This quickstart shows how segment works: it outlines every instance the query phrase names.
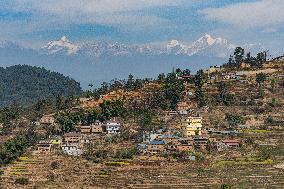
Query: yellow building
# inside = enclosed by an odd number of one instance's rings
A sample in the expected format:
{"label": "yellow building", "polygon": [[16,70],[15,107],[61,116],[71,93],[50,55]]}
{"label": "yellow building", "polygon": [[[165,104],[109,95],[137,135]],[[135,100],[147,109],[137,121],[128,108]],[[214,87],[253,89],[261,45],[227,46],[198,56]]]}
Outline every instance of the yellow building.
{"label": "yellow building", "polygon": [[181,121],[181,128],[185,137],[197,135],[201,135],[202,123],[202,117],[183,117]]}
{"label": "yellow building", "polygon": [[54,145],[59,145],[63,142],[61,141],[63,140],[59,139],[54,138],[56,139],[51,139],[51,143]]}

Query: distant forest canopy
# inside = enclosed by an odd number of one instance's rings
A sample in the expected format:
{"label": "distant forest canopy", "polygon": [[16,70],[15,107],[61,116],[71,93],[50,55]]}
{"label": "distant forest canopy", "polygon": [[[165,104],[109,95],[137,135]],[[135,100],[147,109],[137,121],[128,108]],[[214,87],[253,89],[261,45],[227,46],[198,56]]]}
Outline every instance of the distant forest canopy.
{"label": "distant forest canopy", "polygon": [[79,83],[74,80],[59,73],[49,71],[43,68],[36,67],[25,65],[17,65],[5,68],[0,67],[0,107],[8,106],[12,104],[16,104],[26,106],[36,102],[41,99],[46,99],[55,97],[60,96],[72,96],[81,94],[82,90]]}

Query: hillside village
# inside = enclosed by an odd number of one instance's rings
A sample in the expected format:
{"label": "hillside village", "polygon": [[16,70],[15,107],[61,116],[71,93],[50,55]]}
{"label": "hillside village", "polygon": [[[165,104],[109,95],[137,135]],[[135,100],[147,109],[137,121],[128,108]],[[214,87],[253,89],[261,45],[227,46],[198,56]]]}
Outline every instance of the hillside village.
{"label": "hillside village", "polygon": [[[189,188],[217,188],[231,186],[238,188],[247,188],[253,183],[258,188],[277,188],[284,185],[283,173],[284,169],[284,145],[283,141],[284,109],[284,57],[279,57],[263,61],[261,66],[254,66],[242,59],[236,68],[228,63],[222,66],[213,66],[204,71],[199,71],[194,75],[188,70],[176,69],[167,76],[161,74],[156,80],[145,80],[126,89],[119,85],[98,94],[94,91],[87,92],[73,101],[70,107],[57,111],[48,111],[33,121],[36,133],[41,136],[32,146],[28,147],[26,153],[12,160],[13,164],[8,164],[2,167],[1,181],[8,188],[19,186],[27,188],[31,186],[38,188],[59,187],[82,188],[84,183],[85,187],[128,188]],[[10,136],[15,136],[24,128],[18,127],[13,130]],[[76,166],[83,167],[85,172],[76,175]],[[10,139],[1,136],[2,143]],[[21,122],[30,122],[27,117]],[[74,185],[67,182],[74,179]]]}

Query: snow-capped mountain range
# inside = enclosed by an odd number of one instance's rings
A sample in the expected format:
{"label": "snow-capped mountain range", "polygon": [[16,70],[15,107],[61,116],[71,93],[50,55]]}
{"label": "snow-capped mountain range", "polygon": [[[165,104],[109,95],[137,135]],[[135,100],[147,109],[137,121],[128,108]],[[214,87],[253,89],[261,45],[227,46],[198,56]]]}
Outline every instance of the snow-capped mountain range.
{"label": "snow-capped mountain range", "polygon": [[44,67],[49,70],[58,72],[71,77],[80,82],[85,89],[91,83],[98,86],[105,81],[110,81],[115,78],[126,78],[130,73],[139,78],[154,78],[160,73],[168,73],[174,68],[189,69],[193,72],[213,66],[222,64],[228,62],[228,56],[233,53],[235,47],[240,46],[253,54],[265,48],[258,44],[251,44],[237,45],[230,43],[226,40],[219,37],[215,38],[207,34],[195,41],[191,43],[175,40],[164,42],[133,45],[128,45],[120,43],[114,43],[102,41],[96,42],[73,43],[65,37],[55,41],[51,41],[41,48],[35,49],[28,48],[9,41],[0,42],[0,66],[3,67],[20,64],[24,64],[41,67]]}
{"label": "snow-capped mountain range", "polygon": [[71,42],[64,36],[59,40],[49,42],[48,44],[40,49],[41,52],[47,54],[74,55],[82,55],[90,57],[121,56],[148,55],[148,56],[155,55],[175,55],[192,56],[196,55],[201,56],[212,57],[225,58],[232,54],[236,46],[240,46],[244,48],[246,52],[251,51],[249,52],[255,53],[266,49],[260,44],[250,44],[236,45],[228,42],[227,40],[220,37],[215,38],[208,34],[206,34],[200,38],[192,43],[188,43],[176,40],[170,40],[172,41],[156,44],[128,45],[116,42],[117,43],[101,42],[89,42],[77,44]]}

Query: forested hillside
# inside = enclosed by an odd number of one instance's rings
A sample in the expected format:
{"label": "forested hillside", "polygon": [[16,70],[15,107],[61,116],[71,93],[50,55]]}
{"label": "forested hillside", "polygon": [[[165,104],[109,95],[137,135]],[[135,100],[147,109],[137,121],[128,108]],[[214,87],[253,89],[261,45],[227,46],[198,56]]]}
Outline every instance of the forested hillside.
{"label": "forested hillside", "polygon": [[0,106],[6,106],[15,103],[22,105],[27,105],[31,103],[35,102],[40,99],[59,96],[67,96],[76,95],[80,94],[81,90],[80,84],[74,80],[61,74],[54,72],[49,71],[43,68],[34,67],[25,65],[18,65],[5,68],[0,67]]}

